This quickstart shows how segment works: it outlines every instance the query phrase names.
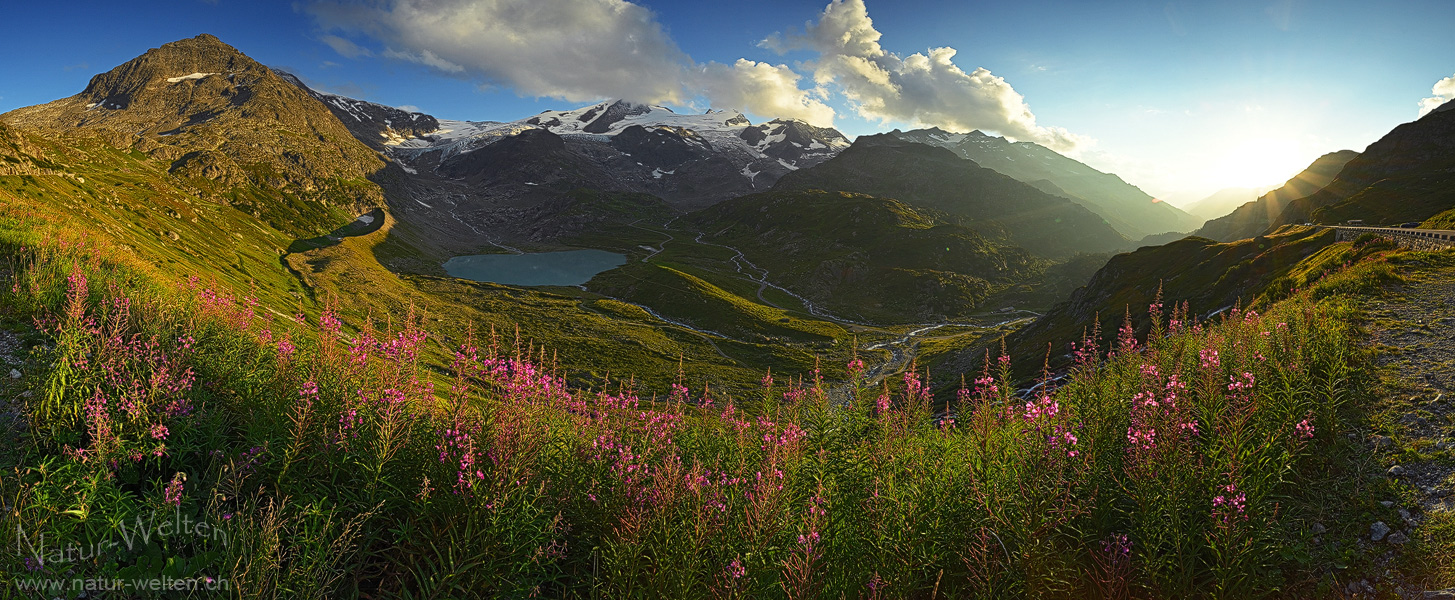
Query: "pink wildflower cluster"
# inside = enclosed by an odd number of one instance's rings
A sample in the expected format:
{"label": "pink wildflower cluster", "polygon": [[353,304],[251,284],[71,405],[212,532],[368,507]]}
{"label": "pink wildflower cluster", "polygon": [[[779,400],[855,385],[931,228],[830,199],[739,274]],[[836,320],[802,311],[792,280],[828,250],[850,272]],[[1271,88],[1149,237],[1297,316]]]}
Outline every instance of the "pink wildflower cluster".
{"label": "pink wildflower cluster", "polygon": [[164,501],[175,506],[180,506],[184,489],[184,482],[187,476],[183,473],[177,472],[166,486],[164,492]]}
{"label": "pink wildflower cluster", "polygon": [[1140,366],[1142,389],[1132,397],[1129,410],[1130,422],[1127,433],[1127,450],[1134,459],[1134,464],[1145,464],[1151,461],[1169,446],[1176,447],[1189,442],[1200,433],[1199,426],[1187,402],[1181,401],[1187,386],[1176,373],[1164,375],[1155,364],[1145,363]]}
{"label": "pink wildflower cluster", "polygon": [[1219,353],[1217,349],[1211,348],[1204,348],[1199,351],[1199,357],[1201,365],[1204,369],[1217,369],[1220,365]]}
{"label": "pink wildflower cluster", "polygon": [[1075,428],[1069,414],[1062,410],[1060,403],[1047,393],[1042,393],[1034,400],[1025,402],[1021,417],[1025,424],[1025,432],[1033,432],[1044,437],[1046,453],[1063,454],[1068,458],[1076,458],[1080,453],[1077,448],[1080,439],[1074,432]]}
{"label": "pink wildflower cluster", "polygon": [[73,385],[74,390],[88,389],[89,396],[82,403],[82,418],[87,430],[87,446],[72,451],[72,456],[84,461],[98,461],[116,469],[124,457],[138,463],[148,455],[159,457],[165,454],[166,442],[175,427],[191,413],[191,394],[198,377],[188,362],[189,347],[196,341],[191,335],[180,335],[175,344],[164,342],[172,337],[139,333],[133,314],[133,301],[116,290],[111,292],[116,295],[99,307],[97,314],[90,314],[85,305],[87,280],[79,270],[74,270],[68,278],[70,304],[64,320],[54,320],[55,327],[80,332],[79,344],[72,345],[61,360],[69,362],[84,378]]}
{"label": "pink wildflower cluster", "polygon": [[472,490],[479,481],[484,480],[486,476],[480,465],[476,444],[476,439],[480,433],[478,427],[456,424],[439,432],[435,448],[440,462],[455,469],[454,493],[459,494]]}
{"label": "pink wildflower cluster", "polygon": [[1247,499],[1245,493],[1239,490],[1235,483],[1230,483],[1220,488],[1221,492],[1213,498],[1213,517],[1218,520],[1224,525],[1228,525],[1238,521],[1246,521],[1248,517],[1246,513],[1246,507]]}
{"label": "pink wildflower cluster", "polygon": [[1303,440],[1311,439],[1315,433],[1315,429],[1307,417],[1295,425],[1295,432],[1298,439]]}

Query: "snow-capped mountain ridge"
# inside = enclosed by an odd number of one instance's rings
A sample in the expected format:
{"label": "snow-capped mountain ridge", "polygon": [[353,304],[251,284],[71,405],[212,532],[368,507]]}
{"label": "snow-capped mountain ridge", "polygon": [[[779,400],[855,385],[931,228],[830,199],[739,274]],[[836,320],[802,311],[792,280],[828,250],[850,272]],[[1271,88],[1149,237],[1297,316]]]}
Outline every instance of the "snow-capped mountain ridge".
{"label": "snow-capped mountain ridge", "polygon": [[[384,152],[407,171],[461,174],[460,168],[445,166],[465,160],[468,154],[535,129],[560,138],[572,154],[607,173],[613,181],[599,183],[605,187],[653,194],[672,202],[693,206],[709,204],[738,195],[768,189],[782,174],[823,162],[849,146],[849,140],[833,128],[819,128],[794,119],[778,119],[755,125],[738,110],[712,110],[699,114],[681,114],[663,106],[644,105],[615,100],[567,110],[548,110],[529,117],[507,122],[438,120],[435,129],[406,135],[385,126],[382,130]],[[362,101],[328,98],[325,102],[350,115]]]}
{"label": "snow-capped mountain ridge", "polygon": [[[831,128],[817,128],[795,119],[778,119],[754,126],[740,111],[710,110],[701,114],[681,114],[661,106],[635,104],[617,99],[570,110],[548,110],[530,117],[509,122],[441,120],[439,129],[414,138],[391,140],[387,145],[407,155],[441,150],[447,157],[473,150],[528,128],[540,128],[564,137],[578,137],[605,142],[634,126],[650,129],[667,129],[688,141],[706,143],[706,149],[719,151],[748,150],[753,159],[783,158],[791,168],[803,167],[797,162],[806,155],[809,162],[820,162],[849,146],[847,138]],[[795,152],[785,152],[779,148],[783,143],[794,148]]]}
{"label": "snow-capped mountain ridge", "polygon": [[286,71],[272,68],[273,73],[303,90],[321,102],[361,141],[377,150],[389,144],[416,138],[426,133],[440,128],[439,122],[429,115],[313,89],[307,85],[298,77]]}

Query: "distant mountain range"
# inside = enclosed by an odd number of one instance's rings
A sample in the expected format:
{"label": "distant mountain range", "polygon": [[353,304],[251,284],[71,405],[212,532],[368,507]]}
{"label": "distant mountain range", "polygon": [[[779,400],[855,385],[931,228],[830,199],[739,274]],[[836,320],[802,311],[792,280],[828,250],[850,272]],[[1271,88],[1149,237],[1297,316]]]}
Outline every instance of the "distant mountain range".
{"label": "distant mountain range", "polygon": [[893,130],[890,134],[903,140],[946,148],[975,163],[1029,184],[1049,194],[1067,198],[1087,208],[1127,238],[1135,240],[1151,235],[1172,232],[1188,232],[1199,226],[1202,220],[1151,196],[1113,174],[1105,173],[1032,142],[1013,142],[977,131],[954,133],[933,128],[907,131]]}
{"label": "distant mountain range", "polygon": [[1253,201],[1263,194],[1276,188],[1269,186],[1260,188],[1242,187],[1227,188],[1219,190],[1208,196],[1186,205],[1181,209],[1189,214],[1205,220],[1216,219],[1227,215],[1240,206]]}
{"label": "distant mountain range", "polygon": [[1342,150],[1323,155],[1280,187],[1238,207],[1220,217],[1207,221],[1194,235],[1224,242],[1254,237],[1269,231],[1274,222],[1278,220],[1284,209],[1293,201],[1318,191],[1330,182],[1358,153],[1351,150]]}
{"label": "distant mountain range", "polygon": [[1104,252],[1126,247],[1128,240],[1091,211],[1069,199],[1047,193],[1011,177],[983,167],[944,148],[907,141],[890,133],[859,137],[849,149],[815,167],[789,173],[774,186],[775,192],[813,189],[848,192],[891,198],[945,213],[958,219],[960,223],[1002,243],[1022,247],[1034,254],[1051,257],[1064,256],[1079,252]]}

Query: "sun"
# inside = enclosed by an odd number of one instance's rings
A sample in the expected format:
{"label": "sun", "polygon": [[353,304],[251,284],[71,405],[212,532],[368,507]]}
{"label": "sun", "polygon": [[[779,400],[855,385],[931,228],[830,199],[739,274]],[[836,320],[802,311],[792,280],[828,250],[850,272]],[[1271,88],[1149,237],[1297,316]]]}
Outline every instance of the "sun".
{"label": "sun", "polygon": [[1259,187],[1279,185],[1302,170],[1309,161],[1305,160],[1298,144],[1290,140],[1278,138],[1250,138],[1236,143],[1226,152],[1213,170],[1213,174],[1223,187]]}

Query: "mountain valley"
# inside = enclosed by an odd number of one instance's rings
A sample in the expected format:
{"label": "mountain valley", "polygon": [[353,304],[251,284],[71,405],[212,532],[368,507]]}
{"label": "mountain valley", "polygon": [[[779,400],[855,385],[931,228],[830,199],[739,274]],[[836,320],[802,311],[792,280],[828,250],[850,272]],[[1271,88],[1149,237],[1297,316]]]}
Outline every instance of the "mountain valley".
{"label": "mountain valley", "polygon": [[[182,507],[181,490],[212,494],[197,514],[290,515],[272,534],[249,528],[248,549],[158,546],[158,566],[139,558],[125,569],[200,574],[198,564],[285,570],[293,579],[251,583],[285,598],[288,587],[373,597],[435,596],[813,596],[782,581],[830,553],[879,544],[930,558],[866,553],[826,589],[848,598],[863,574],[899,569],[892,597],[939,597],[944,573],[948,596],[1040,596],[1157,597],[1231,581],[1222,597],[1271,589],[1311,598],[1388,567],[1363,531],[1373,517],[1409,536],[1455,497],[1455,480],[1405,492],[1379,461],[1417,458],[1429,473],[1454,456],[1427,415],[1416,447],[1389,449],[1362,403],[1383,388],[1363,343],[1362,302],[1455,264],[1438,248],[1403,248],[1390,233],[1339,230],[1350,221],[1442,233],[1455,226],[1455,102],[1395,128],[1363,151],[1329,151],[1281,186],[1221,214],[1182,211],[1120,178],[1034,142],[931,127],[853,136],[788,117],[754,124],[742,110],[693,113],[615,98],[504,122],[454,120],[327,92],[205,34],[162,45],[94,77],[79,94],[0,115],[0,274],[8,279],[0,347],[13,370],[0,411],[0,439],[19,441],[114,493],[159,496],[144,509]],[[571,250],[596,250],[616,261],[558,285],[516,285],[451,276],[444,263],[482,255],[532,257]],[[342,547],[338,579],[266,552],[318,542],[310,557]],[[49,493],[41,468],[14,466],[24,490],[0,480],[5,497]],[[836,520],[872,519],[880,530],[818,547],[818,533],[845,526]],[[84,509],[49,510],[37,520],[72,533],[94,526]],[[1421,494],[1416,518],[1365,497]],[[731,553],[706,543],[717,535],[737,541]],[[1441,556],[1434,540],[1409,556]],[[1248,564],[1213,564],[1224,550]],[[665,569],[694,578],[663,584]],[[489,555],[461,560],[462,547]]]}

